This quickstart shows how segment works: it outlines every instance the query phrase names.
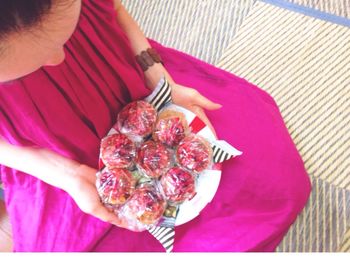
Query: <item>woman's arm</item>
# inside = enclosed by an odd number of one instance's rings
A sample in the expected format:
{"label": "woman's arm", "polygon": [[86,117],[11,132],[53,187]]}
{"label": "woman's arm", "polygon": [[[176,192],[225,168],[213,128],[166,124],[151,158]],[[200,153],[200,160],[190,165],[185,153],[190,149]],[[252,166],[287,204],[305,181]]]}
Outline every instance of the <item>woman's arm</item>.
{"label": "woman's arm", "polygon": [[[117,16],[117,20],[123,30],[126,34],[129,40],[135,55],[137,55],[151,47],[147,39],[136,22],[130,15],[122,4],[120,0],[114,0],[116,10],[118,14]],[[157,84],[163,75],[166,77],[170,84],[175,84],[174,80],[171,77],[167,71],[163,66],[163,65],[159,63],[155,63],[155,64],[146,71],[145,70],[145,75],[147,83],[148,88],[153,89]]]}
{"label": "woman's arm", "polygon": [[66,191],[68,186],[69,186],[72,178],[76,177],[78,168],[81,165],[76,162],[63,157],[47,150],[29,147],[22,147],[11,145],[0,138],[0,163],[6,166],[32,175],[45,182]]}
{"label": "woman's arm", "polygon": [[0,136],[0,164],[31,175],[51,185],[66,191],[75,201],[81,210],[98,218],[104,221],[113,223],[117,221],[116,216],[109,212],[101,203],[95,186],[96,176],[96,170],[87,166],[59,155],[51,151],[43,149],[30,147],[21,147],[12,145],[6,142]]}
{"label": "woman's arm", "polygon": [[[186,87],[178,84],[174,81],[164,66],[159,63],[156,63],[145,71],[146,85],[151,89],[153,89],[159,81],[162,76],[165,76],[169,82],[172,88],[172,98],[175,103],[192,111],[204,121],[208,127],[210,127],[214,134],[216,134],[214,129],[211,123],[207,117],[203,109],[210,110],[215,110],[221,108],[221,105],[213,102],[202,95],[195,89]],[[127,35],[135,55],[139,55],[143,51],[151,47],[147,39],[134,19],[129,14],[123,5],[122,5],[120,0],[114,0],[115,8],[118,14],[117,17],[117,21]]]}

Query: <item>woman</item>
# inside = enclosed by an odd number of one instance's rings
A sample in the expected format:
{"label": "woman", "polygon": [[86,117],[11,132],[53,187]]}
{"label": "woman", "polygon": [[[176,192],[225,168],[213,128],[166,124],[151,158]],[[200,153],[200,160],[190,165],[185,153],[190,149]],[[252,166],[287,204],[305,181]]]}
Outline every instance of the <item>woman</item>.
{"label": "woman", "polygon": [[[187,55],[146,39],[136,24],[119,1],[102,0],[6,0],[0,2],[0,70],[0,153],[1,175],[6,189],[6,203],[13,226],[14,251],[163,251],[161,246],[148,232],[136,233],[114,226],[115,216],[101,205],[95,189],[95,178],[100,139],[104,137],[114,122],[118,112],[124,105],[133,100],[141,99],[148,95],[162,76],[166,76],[172,87],[172,96],[174,102],[195,112],[211,127],[210,119],[219,137],[243,150],[244,156],[224,163],[221,183],[214,199],[196,219],[176,228],[174,251],[273,251],[306,203],[310,190],[310,184],[301,159],[285,127],[276,104],[270,96],[263,91],[241,79]],[[151,46],[157,51],[165,64],[142,65],[136,57]],[[207,118],[203,109],[210,110]],[[219,101],[220,105],[210,100]]]}

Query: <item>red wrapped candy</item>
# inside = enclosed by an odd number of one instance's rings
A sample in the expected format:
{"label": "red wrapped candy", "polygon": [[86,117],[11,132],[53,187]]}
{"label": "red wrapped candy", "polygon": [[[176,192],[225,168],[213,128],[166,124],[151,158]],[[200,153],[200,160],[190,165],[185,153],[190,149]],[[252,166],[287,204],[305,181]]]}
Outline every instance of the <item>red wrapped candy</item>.
{"label": "red wrapped candy", "polygon": [[136,147],[134,143],[126,136],[122,134],[113,134],[102,139],[100,151],[100,156],[104,164],[109,168],[128,168],[132,167],[134,160],[136,156]]}
{"label": "red wrapped candy", "polygon": [[159,141],[165,144],[170,147],[173,147],[179,144],[181,140],[185,137],[188,132],[188,125],[184,114],[173,110],[165,110],[159,114],[156,125],[153,133],[153,137],[155,141]]}
{"label": "red wrapped candy", "polygon": [[152,105],[144,101],[137,101],[130,103],[123,108],[118,115],[117,122],[117,127],[120,132],[128,135],[135,138],[135,140],[139,141],[151,134],[157,117],[157,113]]}
{"label": "red wrapped candy", "polygon": [[195,179],[193,175],[187,171],[179,167],[172,167],[167,173],[161,177],[160,182],[164,194],[166,198],[169,202],[178,204],[190,199],[196,194],[195,185]]}
{"label": "red wrapped candy", "polygon": [[146,176],[152,178],[158,178],[170,167],[171,163],[171,156],[169,150],[162,144],[158,142],[150,141],[146,141],[148,142],[143,143],[139,149],[137,159],[137,165],[140,171]]}
{"label": "red wrapped candy", "polygon": [[96,186],[102,202],[108,206],[116,206],[124,204],[131,196],[134,193],[136,181],[132,175],[128,170],[124,169],[113,168],[111,169],[106,168],[101,171],[97,173],[97,177]]}
{"label": "red wrapped candy", "polygon": [[156,187],[152,183],[148,183],[139,186],[134,192],[132,196],[126,204],[122,208],[117,211],[118,217],[124,221],[123,227],[127,228],[134,231],[140,231],[144,230],[149,226],[157,223],[162,216],[165,210],[166,206],[166,202]]}
{"label": "red wrapped candy", "polygon": [[176,151],[176,157],[179,164],[183,167],[189,170],[194,172],[199,173],[209,168],[212,161],[212,149],[209,143],[203,138],[197,135],[192,134],[183,139],[180,143]]}

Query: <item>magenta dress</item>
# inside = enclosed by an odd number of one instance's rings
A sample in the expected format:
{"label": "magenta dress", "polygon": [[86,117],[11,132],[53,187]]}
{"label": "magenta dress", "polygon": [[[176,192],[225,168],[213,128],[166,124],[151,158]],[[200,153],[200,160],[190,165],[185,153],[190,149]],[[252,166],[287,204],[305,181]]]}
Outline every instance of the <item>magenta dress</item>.
{"label": "magenta dress", "polygon": [[[174,251],[273,251],[305,205],[310,192],[310,183],[302,161],[290,137],[274,100],[262,90],[242,79],[190,56],[150,40],[151,44],[162,56],[165,66],[177,83],[197,89],[209,98],[223,105],[222,109],[207,113],[215,128],[220,139],[224,139],[245,153],[240,157],[224,163],[222,178],[216,196],[197,218],[176,228]],[[60,66],[42,68],[30,75],[10,83],[0,84],[0,136],[15,145],[44,147],[70,158],[97,168],[100,138],[104,137],[115,121],[120,107],[133,100],[141,99],[151,93],[146,87],[143,72],[137,64],[126,36],[117,23],[111,0],[84,0],[79,25],[65,47],[66,59]],[[82,212],[68,194],[31,176],[1,165],[1,177],[5,185],[6,204],[11,218],[15,251],[164,251],[160,243],[147,232],[136,233],[110,225]]]}

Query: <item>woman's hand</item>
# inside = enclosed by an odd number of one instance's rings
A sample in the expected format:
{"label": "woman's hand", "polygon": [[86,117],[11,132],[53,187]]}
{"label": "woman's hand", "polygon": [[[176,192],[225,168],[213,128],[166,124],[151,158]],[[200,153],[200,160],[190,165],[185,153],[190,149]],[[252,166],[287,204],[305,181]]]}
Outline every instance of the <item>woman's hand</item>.
{"label": "woman's hand", "polygon": [[86,213],[94,216],[105,222],[108,222],[112,224],[117,224],[118,220],[117,216],[108,210],[101,202],[95,185],[96,181],[96,174],[97,170],[85,165],[80,165],[77,169],[77,173],[75,177],[71,181],[68,186],[66,190],[70,196],[71,196],[82,211]]}
{"label": "woman's hand", "polygon": [[97,170],[60,155],[50,150],[32,147],[24,147],[12,145],[0,138],[0,164],[4,165],[31,175],[51,185],[66,191],[75,201],[81,210],[102,220],[114,224],[118,222],[118,217],[102,205],[95,185],[96,179],[96,174]]}
{"label": "woman's hand", "polygon": [[173,83],[171,84],[172,90],[172,99],[174,103],[183,107],[193,112],[211,129],[216,137],[216,133],[211,123],[207,117],[203,109],[210,110],[216,110],[222,107],[221,105],[213,102],[202,95],[195,89],[186,87],[178,84]]}

